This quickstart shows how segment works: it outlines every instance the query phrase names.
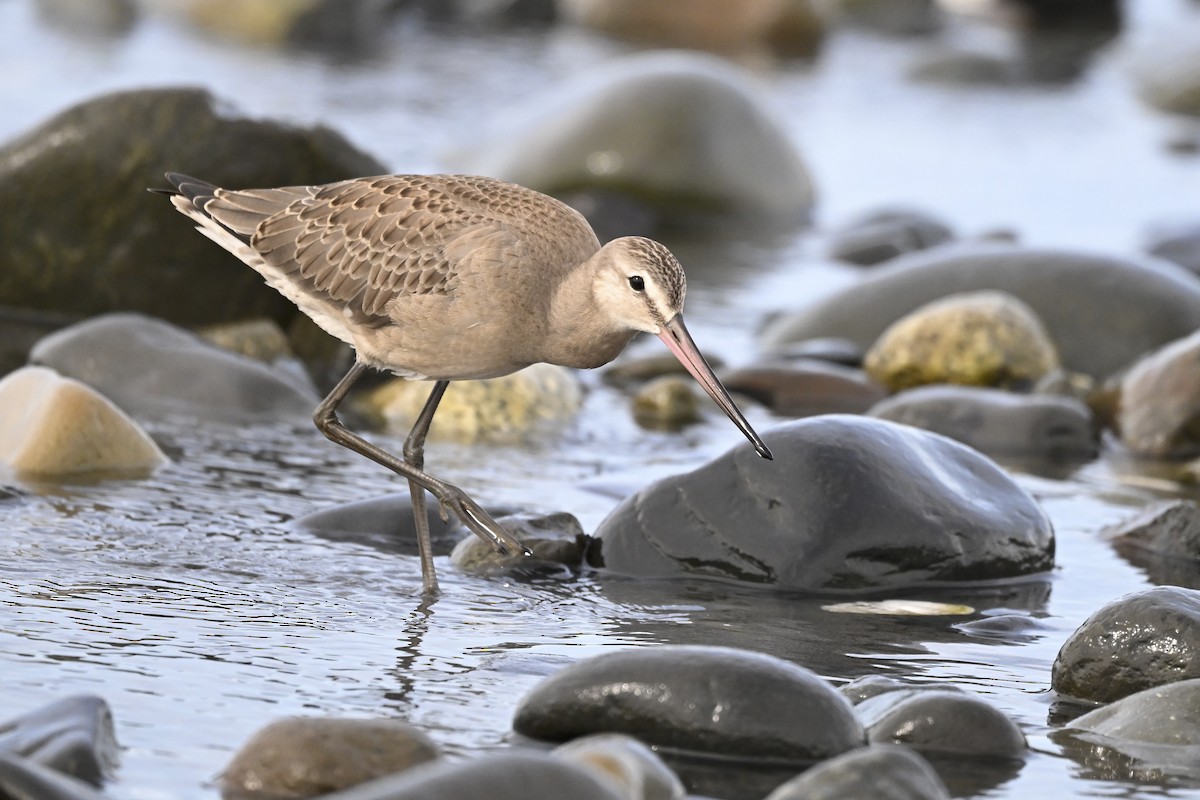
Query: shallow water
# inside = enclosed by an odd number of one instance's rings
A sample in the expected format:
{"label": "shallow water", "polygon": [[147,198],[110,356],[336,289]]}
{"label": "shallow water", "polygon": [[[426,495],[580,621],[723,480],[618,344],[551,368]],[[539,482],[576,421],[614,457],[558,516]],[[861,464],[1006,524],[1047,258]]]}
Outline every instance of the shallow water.
{"label": "shallow water", "polygon": [[[1049,693],[1050,666],[1063,640],[1099,605],[1151,582],[1095,535],[1153,497],[1182,491],[1168,482],[1132,484],[1101,463],[1057,479],[1018,474],[1051,515],[1058,534],[1057,570],[1045,578],[1003,588],[910,592],[906,598],[970,604],[977,612],[960,618],[842,615],[823,608],[840,600],[764,592],[710,581],[639,581],[600,575],[526,583],[461,575],[439,558],[443,596],[430,607],[420,602],[418,561],[357,544],[328,542],[292,528],[293,519],[317,508],[401,489],[385,471],[335,447],[302,422],[250,428],[163,422],[149,428],[174,461],[152,479],[67,486],[24,485],[22,495],[0,501],[0,703],[8,717],[73,693],[98,692],[114,707],[124,760],[109,794],[135,799],[213,797],[210,781],[246,737],[267,721],[286,714],[397,715],[421,727],[457,758],[510,745],[512,709],[528,688],[565,663],[620,647],[669,642],[723,644],[775,653],[837,681],[883,672],[914,683],[947,681],[977,692],[1018,721],[1034,749],[1026,763],[954,773],[958,794],[994,797],[1184,797],[1193,790],[1107,780],[1075,764],[1049,736],[1051,718],[1072,714]],[[784,65],[762,72],[764,90],[786,121],[815,175],[821,223],[835,224],[879,204],[901,201],[926,207],[966,233],[1011,226],[1027,242],[1122,253],[1134,251],[1147,222],[1194,214],[1200,162],[1168,156],[1161,144],[1171,125],[1137,105],[1124,70],[1125,48],[1198,10],[1160,0],[1131,9],[1131,33],[1079,82],[1056,88],[952,89],[907,84],[902,71],[921,45],[846,32],[832,39],[817,66]],[[250,113],[330,123],[400,172],[438,169],[439,154],[515,102],[618,51],[617,46],[576,33],[525,32],[465,34],[400,25],[380,56],[346,64],[204,40],[150,17],[126,39],[101,43],[68,37],[39,27],[27,3],[0,1],[0,138],[18,134],[66,105],[112,88],[199,82]],[[562,434],[520,447],[431,443],[427,463],[486,502],[575,513],[591,531],[622,494],[659,475],[693,468],[741,439],[714,409],[705,424],[676,435],[641,431],[628,417],[621,398],[589,374],[590,392],[581,418]],[[734,364],[753,357],[753,329],[767,311],[795,306],[852,279],[853,271],[821,264],[810,239],[799,236],[774,243],[674,241],[690,271],[689,324],[702,347]],[[1033,616],[1041,625],[1008,635],[970,635],[954,625],[1007,610]],[[751,410],[755,427],[771,426],[769,414]]]}

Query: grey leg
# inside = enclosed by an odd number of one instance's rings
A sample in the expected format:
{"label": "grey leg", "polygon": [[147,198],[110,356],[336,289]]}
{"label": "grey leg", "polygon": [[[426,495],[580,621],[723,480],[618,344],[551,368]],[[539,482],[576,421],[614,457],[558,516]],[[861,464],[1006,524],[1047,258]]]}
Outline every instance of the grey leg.
{"label": "grey leg", "polygon": [[[432,546],[428,521],[425,493],[425,488],[410,477],[408,481],[421,560],[424,591],[431,594],[437,591],[437,586],[432,555]],[[404,444],[403,453],[405,462],[419,470],[424,469],[424,444],[435,412],[449,384],[449,381],[437,381]]]}
{"label": "grey leg", "polygon": [[[421,465],[413,465],[387,452],[346,428],[337,417],[336,410],[352,386],[368,368],[357,361],[316,409],[313,416],[314,424],[327,438],[364,456],[408,479],[413,484],[434,494],[442,505],[456,515],[468,529],[503,552],[530,552],[518,540],[506,531],[481,507],[459,488],[435,478],[422,470]],[[428,545],[428,523],[424,508],[424,495],[413,491],[414,513],[420,496],[421,513],[417,517],[418,533],[423,524],[426,531],[426,541],[420,541],[423,578],[426,590],[436,590],[436,581]],[[405,446],[406,451],[415,440],[423,451],[424,438],[444,387],[439,391],[435,384],[434,393],[427,402]]]}

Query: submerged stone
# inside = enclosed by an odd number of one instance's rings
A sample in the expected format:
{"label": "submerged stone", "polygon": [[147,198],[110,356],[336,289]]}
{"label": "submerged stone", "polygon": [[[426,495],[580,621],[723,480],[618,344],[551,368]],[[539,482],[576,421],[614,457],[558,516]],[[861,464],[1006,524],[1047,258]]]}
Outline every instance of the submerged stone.
{"label": "submerged stone", "polygon": [[588,562],[617,572],[642,576],[703,575],[802,590],[868,590],[938,581],[969,581],[1019,577],[1045,571],[1053,566],[1054,540],[1051,524],[1034,499],[988,458],[949,439],[895,423],[853,416],[827,415],[784,424],[763,435],[776,460],[761,460],[748,444],[737,447],[695,471],[662,479],[627,498],[600,524]]}
{"label": "submerged stone", "polygon": [[721,647],[667,645],[608,653],[572,664],[539,684],[521,701],[512,724],[518,733],[542,740],[564,741],[585,735],[605,732],[629,734],[649,745],[700,755],[749,758],[810,760],[834,756],[864,743],[863,731],[846,700],[817,675],[790,662],[766,654]]}

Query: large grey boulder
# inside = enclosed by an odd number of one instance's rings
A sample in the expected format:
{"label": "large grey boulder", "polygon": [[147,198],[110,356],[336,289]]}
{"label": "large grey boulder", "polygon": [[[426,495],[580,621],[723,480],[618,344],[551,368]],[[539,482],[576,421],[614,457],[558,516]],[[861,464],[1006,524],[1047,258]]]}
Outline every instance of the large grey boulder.
{"label": "large grey boulder", "polygon": [[1049,570],[1053,566],[1054,540],[1051,524],[1034,499],[988,458],[947,438],[894,423],[855,416],[828,415],[796,421],[768,431],[763,437],[775,455],[773,462],[760,459],[749,445],[739,446],[693,472],[662,479],[626,499],[599,525],[589,561],[617,572],[642,576],[703,575],[802,590],[868,590],[922,583],[1012,578]]}
{"label": "large grey boulder", "polygon": [[1152,259],[1130,259],[1001,244],[949,245],[900,257],[870,272],[863,281],[835,293],[802,311],[777,317],[765,330],[761,341],[770,350],[783,350],[792,342],[817,337],[844,337],[868,348],[893,322],[926,303],[953,293],[996,290],[1014,295],[1033,309],[1057,346],[1063,366],[1069,370],[1104,378],[1148,351],[1200,328],[1200,278],[1169,262]]}

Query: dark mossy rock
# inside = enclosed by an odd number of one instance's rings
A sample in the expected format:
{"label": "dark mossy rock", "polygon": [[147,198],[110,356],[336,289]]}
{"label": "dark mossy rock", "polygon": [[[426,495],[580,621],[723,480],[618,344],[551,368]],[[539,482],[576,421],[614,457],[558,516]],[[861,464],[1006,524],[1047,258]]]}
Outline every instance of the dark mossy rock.
{"label": "dark mossy rock", "polygon": [[1089,406],[1076,399],[1043,395],[1027,395],[979,387],[933,385],[904,391],[876,404],[867,412],[872,416],[914,426],[950,437],[995,458],[1016,456],[1063,460],[1085,460],[1095,456],[1099,447],[1097,433]]}
{"label": "dark mossy rock", "polygon": [[1113,601],[1090,616],[1061,647],[1052,668],[1052,687],[1060,693],[1088,700],[1110,702],[1146,689],[1181,680],[1200,678],[1200,591],[1170,586],[1162,586],[1133,593]]}
{"label": "dark mossy rock", "polygon": [[[102,698],[90,694],[67,698],[0,723],[0,754],[11,754],[33,763],[98,786],[117,764],[117,747],[111,710]],[[40,795],[4,794],[5,777],[0,777],[0,797],[32,797]],[[14,775],[25,773],[10,765]],[[30,780],[34,780],[39,773],[34,771]],[[0,775],[6,773],[6,768],[0,768]]]}
{"label": "dark mossy rock", "polygon": [[238,116],[206,91],[192,87],[127,91],[98,97],[68,109],[0,149],[0,304],[84,316],[119,310],[140,311],[190,326],[266,315],[282,322],[297,313],[292,304],[263,283],[262,277],[203,236],[162,197],[147,193],[147,187],[165,187],[164,171],[187,172],[220,185],[236,187],[310,184],[384,172],[383,166],[328,128],[305,129]]}
{"label": "dark mossy rock", "polygon": [[932,766],[916,751],[904,746],[878,744],[855,750],[819,764],[777,788],[765,800],[905,800],[941,800],[951,795]]}
{"label": "dark mossy rock", "polygon": [[1200,279],[1173,264],[1153,259],[1128,259],[1000,244],[954,244],[903,256],[871,271],[861,282],[834,293],[801,312],[780,316],[765,329],[762,342],[771,351],[783,350],[792,342],[815,337],[845,337],[867,348],[895,321],[928,302],[955,293],[997,289],[1015,296],[1031,307],[1055,342],[1064,368],[1103,378],[1156,347],[1189,334],[1200,327]]}
{"label": "dark mossy rock", "polygon": [[665,478],[628,497],[600,524],[588,562],[621,573],[646,576],[700,575],[772,585],[783,589],[861,591],[929,582],[990,580],[1018,577],[1046,571],[1053,566],[1054,539],[1051,524],[1034,499],[988,458],[950,439],[894,423],[856,416],[826,415],[789,423],[766,432],[763,437],[775,455],[774,461],[761,460],[747,443],[690,473]]}
{"label": "dark mossy rock", "polygon": [[649,745],[697,755],[759,759],[810,760],[834,756],[864,743],[863,732],[848,702],[819,676],[792,663],[772,656],[733,648],[677,645],[612,652],[577,662],[540,683],[521,702],[512,725],[518,733],[541,740],[563,741],[598,732],[626,733]]}

